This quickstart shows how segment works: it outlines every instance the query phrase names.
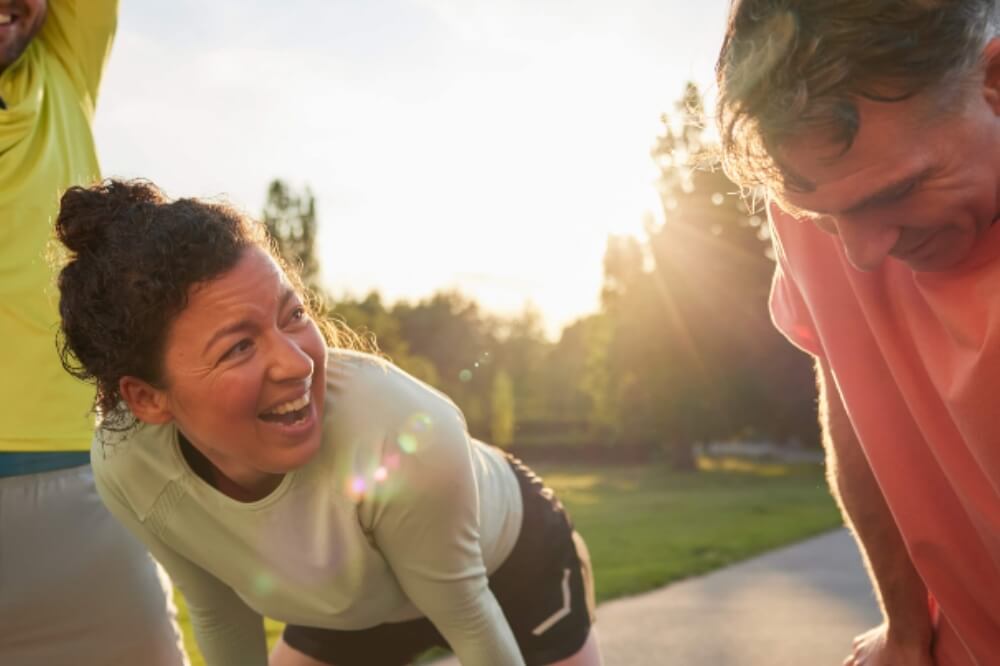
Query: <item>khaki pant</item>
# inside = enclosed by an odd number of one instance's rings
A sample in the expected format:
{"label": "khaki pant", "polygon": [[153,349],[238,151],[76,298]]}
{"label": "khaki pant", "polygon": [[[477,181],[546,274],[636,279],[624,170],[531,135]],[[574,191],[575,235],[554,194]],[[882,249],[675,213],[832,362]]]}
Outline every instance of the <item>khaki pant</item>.
{"label": "khaki pant", "polygon": [[188,664],[177,628],[169,581],[142,546],[105,509],[96,493],[89,465],[39,474],[0,478],[0,664],[10,666],[179,666]]}

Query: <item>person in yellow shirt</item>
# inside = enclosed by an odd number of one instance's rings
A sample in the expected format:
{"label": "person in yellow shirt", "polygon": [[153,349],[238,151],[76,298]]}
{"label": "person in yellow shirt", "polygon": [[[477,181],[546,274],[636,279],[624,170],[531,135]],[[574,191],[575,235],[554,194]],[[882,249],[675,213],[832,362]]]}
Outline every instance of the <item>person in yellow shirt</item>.
{"label": "person in yellow shirt", "polygon": [[116,23],[118,0],[0,0],[0,369],[0,569],[0,663],[9,666],[133,666],[137,664],[172,666],[187,663],[174,619],[169,584],[145,549],[107,513],[95,490],[88,454],[93,424],[88,412],[94,390],[63,373],[55,342],[58,319],[48,247],[60,195],[69,186],[92,182],[100,176],[91,126],[103,67],[109,54]]}

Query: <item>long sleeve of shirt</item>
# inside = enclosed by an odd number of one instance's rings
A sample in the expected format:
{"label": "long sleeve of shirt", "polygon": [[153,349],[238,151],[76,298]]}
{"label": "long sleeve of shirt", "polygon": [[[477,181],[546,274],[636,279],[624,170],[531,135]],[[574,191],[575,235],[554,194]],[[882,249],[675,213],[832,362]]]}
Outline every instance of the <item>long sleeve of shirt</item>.
{"label": "long sleeve of shirt", "polygon": [[266,666],[268,658],[262,617],[247,606],[232,589],[201,568],[175,552],[158,538],[123,502],[108,484],[97,484],[102,500],[115,517],[145,544],[152,554],[169,573],[174,583],[181,591],[186,601],[197,642],[208,666]]}
{"label": "long sleeve of shirt", "polygon": [[399,433],[390,433],[384,458],[401,460],[397,474],[408,483],[385,486],[384,501],[377,497],[373,500],[372,529],[374,540],[409,599],[431,620],[446,639],[464,666],[515,666],[523,663],[516,641],[499,605],[488,586],[487,572],[480,546],[477,476],[473,473],[472,444],[458,408],[452,410],[442,409],[427,426],[421,446],[409,455],[398,454]]}

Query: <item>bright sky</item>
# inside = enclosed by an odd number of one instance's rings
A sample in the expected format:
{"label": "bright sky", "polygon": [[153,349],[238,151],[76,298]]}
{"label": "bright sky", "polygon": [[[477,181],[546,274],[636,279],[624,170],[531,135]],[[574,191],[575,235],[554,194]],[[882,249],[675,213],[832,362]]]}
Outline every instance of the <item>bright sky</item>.
{"label": "bright sky", "polygon": [[297,186],[308,184],[317,195],[323,280],[337,294],[362,295],[377,287],[388,300],[423,297],[440,288],[457,287],[493,312],[514,313],[531,304],[543,313],[549,332],[598,307],[604,247],[608,233],[639,233],[643,211],[655,208],[650,153],[660,113],[671,108],[689,78],[708,88],[725,21],[726,0],[345,0],[235,0],[151,2],[123,0],[117,39],[103,87],[95,129],[106,175],[150,178],[173,196],[224,196],[255,216],[261,211],[268,182],[278,176]]}

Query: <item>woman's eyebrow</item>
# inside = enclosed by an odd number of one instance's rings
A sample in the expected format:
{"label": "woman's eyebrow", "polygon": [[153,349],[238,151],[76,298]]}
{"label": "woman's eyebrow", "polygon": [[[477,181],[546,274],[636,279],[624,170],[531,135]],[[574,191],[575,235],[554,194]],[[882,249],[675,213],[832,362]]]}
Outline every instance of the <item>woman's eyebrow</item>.
{"label": "woman's eyebrow", "polygon": [[250,319],[243,319],[225,326],[217,330],[209,339],[204,348],[203,353],[207,353],[218,340],[229,335],[240,332],[256,330],[256,325]]}
{"label": "woman's eyebrow", "polygon": [[[243,331],[250,332],[257,329],[257,324],[249,319],[242,319],[225,326],[215,331],[206,344],[202,353],[207,353],[210,348],[220,339],[226,336]],[[295,290],[289,285],[282,285],[283,290],[278,302],[278,311],[283,310],[291,299],[297,296]]]}

